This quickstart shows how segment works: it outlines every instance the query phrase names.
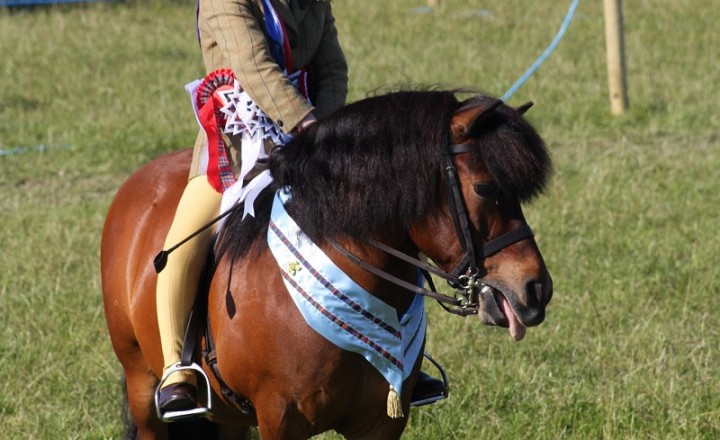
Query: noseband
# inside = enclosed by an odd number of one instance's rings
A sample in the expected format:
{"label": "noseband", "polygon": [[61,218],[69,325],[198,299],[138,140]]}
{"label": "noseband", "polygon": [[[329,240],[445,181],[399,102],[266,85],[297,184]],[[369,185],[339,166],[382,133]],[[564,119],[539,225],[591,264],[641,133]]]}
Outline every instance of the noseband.
{"label": "noseband", "polygon": [[[470,224],[465,203],[460,190],[458,174],[453,159],[454,155],[470,152],[473,147],[467,144],[449,144],[444,159],[444,170],[451,215],[458,239],[463,249],[464,254],[451,272],[446,272],[379,242],[372,239],[366,239],[368,244],[420,269],[432,290],[428,290],[387,273],[365,262],[345,249],[333,240],[328,240],[333,247],[352,261],[372,273],[392,283],[411,291],[437,300],[448,312],[464,316],[478,313],[478,292],[487,285],[483,282],[479,262],[517,242],[533,237],[533,233],[529,225],[525,224],[516,229],[501,235],[484,244],[479,253],[472,240]],[[445,295],[437,292],[429,272],[446,280],[457,291],[455,296]]]}

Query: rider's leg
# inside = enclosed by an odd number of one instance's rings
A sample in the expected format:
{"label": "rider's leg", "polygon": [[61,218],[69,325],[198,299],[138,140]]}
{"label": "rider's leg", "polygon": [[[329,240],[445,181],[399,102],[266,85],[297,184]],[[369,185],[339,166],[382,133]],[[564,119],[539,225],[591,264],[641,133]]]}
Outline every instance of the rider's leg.
{"label": "rider's leg", "polygon": [[[169,254],[166,267],[158,275],[156,303],[165,370],[180,360],[184,333],[189,313],[193,303],[201,272],[215,232],[215,224]],[[211,187],[205,175],[200,175],[189,181],[178,205],[173,222],[166,238],[164,250],[176,244],[216,217],[219,213],[222,196]],[[163,389],[171,384],[184,383],[195,384],[195,378],[192,371],[180,371],[171,375],[163,385]]]}

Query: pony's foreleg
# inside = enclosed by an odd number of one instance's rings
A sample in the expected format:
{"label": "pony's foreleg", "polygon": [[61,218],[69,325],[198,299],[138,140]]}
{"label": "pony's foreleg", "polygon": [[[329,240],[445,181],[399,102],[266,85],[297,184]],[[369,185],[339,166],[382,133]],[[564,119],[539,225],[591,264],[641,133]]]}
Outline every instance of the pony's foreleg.
{"label": "pony's foreleg", "polygon": [[348,440],[398,440],[400,439],[405,428],[405,423],[399,422],[387,422],[385,423],[379,423],[371,428],[370,428],[362,433],[351,433],[344,436]]}
{"label": "pony's foreleg", "polygon": [[[159,420],[157,416],[154,401],[154,391],[158,381],[154,374],[149,369],[135,368],[125,370],[126,380],[127,396],[130,413],[137,428],[137,438],[143,440],[167,440],[167,425]],[[141,360],[138,364],[145,364]]]}
{"label": "pony's foreleg", "polygon": [[267,393],[267,398],[255,402],[257,412],[259,436],[263,440],[302,440],[309,439],[313,434],[311,425],[299,411],[294,403],[283,401],[277,394]]}
{"label": "pony's foreleg", "polygon": [[378,407],[372,408],[356,408],[352,415],[348,417],[350,419],[347,424],[336,427],[336,431],[349,440],[396,440],[400,439],[407,423],[410,411],[409,404],[403,406],[404,417],[395,419],[388,417],[384,408],[378,411]]}

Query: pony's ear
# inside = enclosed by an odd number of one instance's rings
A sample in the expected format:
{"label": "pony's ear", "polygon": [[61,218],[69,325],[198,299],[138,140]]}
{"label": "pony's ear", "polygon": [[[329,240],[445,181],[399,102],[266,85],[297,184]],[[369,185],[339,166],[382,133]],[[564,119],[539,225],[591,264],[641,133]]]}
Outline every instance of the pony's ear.
{"label": "pony's ear", "polygon": [[531,101],[528,101],[528,102],[517,107],[516,110],[518,112],[522,115],[535,104]]}
{"label": "pony's ear", "polygon": [[450,125],[451,134],[455,143],[459,143],[471,137],[474,132],[479,128],[483,121],[493,114],[495,109],[504,102],[498,99],[483,99],[471,98],[464,102],[457,111],[453,114]]}

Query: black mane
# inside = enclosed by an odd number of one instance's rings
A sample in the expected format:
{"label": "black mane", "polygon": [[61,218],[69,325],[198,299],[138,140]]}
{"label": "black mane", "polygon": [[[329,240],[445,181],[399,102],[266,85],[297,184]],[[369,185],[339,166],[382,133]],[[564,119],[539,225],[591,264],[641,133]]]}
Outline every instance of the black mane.
{"label": "black mane", "polygon": [[[255,202],[256,218],[241,220],[242,210],[228,218],[220,249],[236,257],[243,256],[251,248],[257,236],[266,234],[272,195],[279,188],[290,188],[293,196],[286,210],[313,240],[344,235],[359,237],[401,234],[414,222],[431,211],[442,208],[446,193],[443,182],[441,162],[449,139],[449,125],[452,115],[461,105],[451,91],[406,91],[368,98],[349,105],[321,120],[299,134],[283,148],[276,149],[271,156],[270,169],[274,179],[273,185]],[[550,159],[543,141],[529,123],[514,109],[501,104],[477,133],[479,147],[473,151],[473,160],[484,162],[504,193],[524,201],[543,191],[551,169]],[[472,105],[473,100],[492,99],[480,96],[467,101],[462,105]],[[260,247],[266,240],[258,240]]]}
{"label": "black mane", "polygon": [[271,169],[277,186],[292,188],[293,200],[288,206],[288,211],[311,237],[344,235],[361,236],[383,232],[392,234],[404,231],[420,216],[439,205],[440,201],[434,189],[439,187],[439,165],[448,137],[449,116],[458,104],[451,92],[400,92],[366,99],[347,106],[296,138],[274,158]]}

